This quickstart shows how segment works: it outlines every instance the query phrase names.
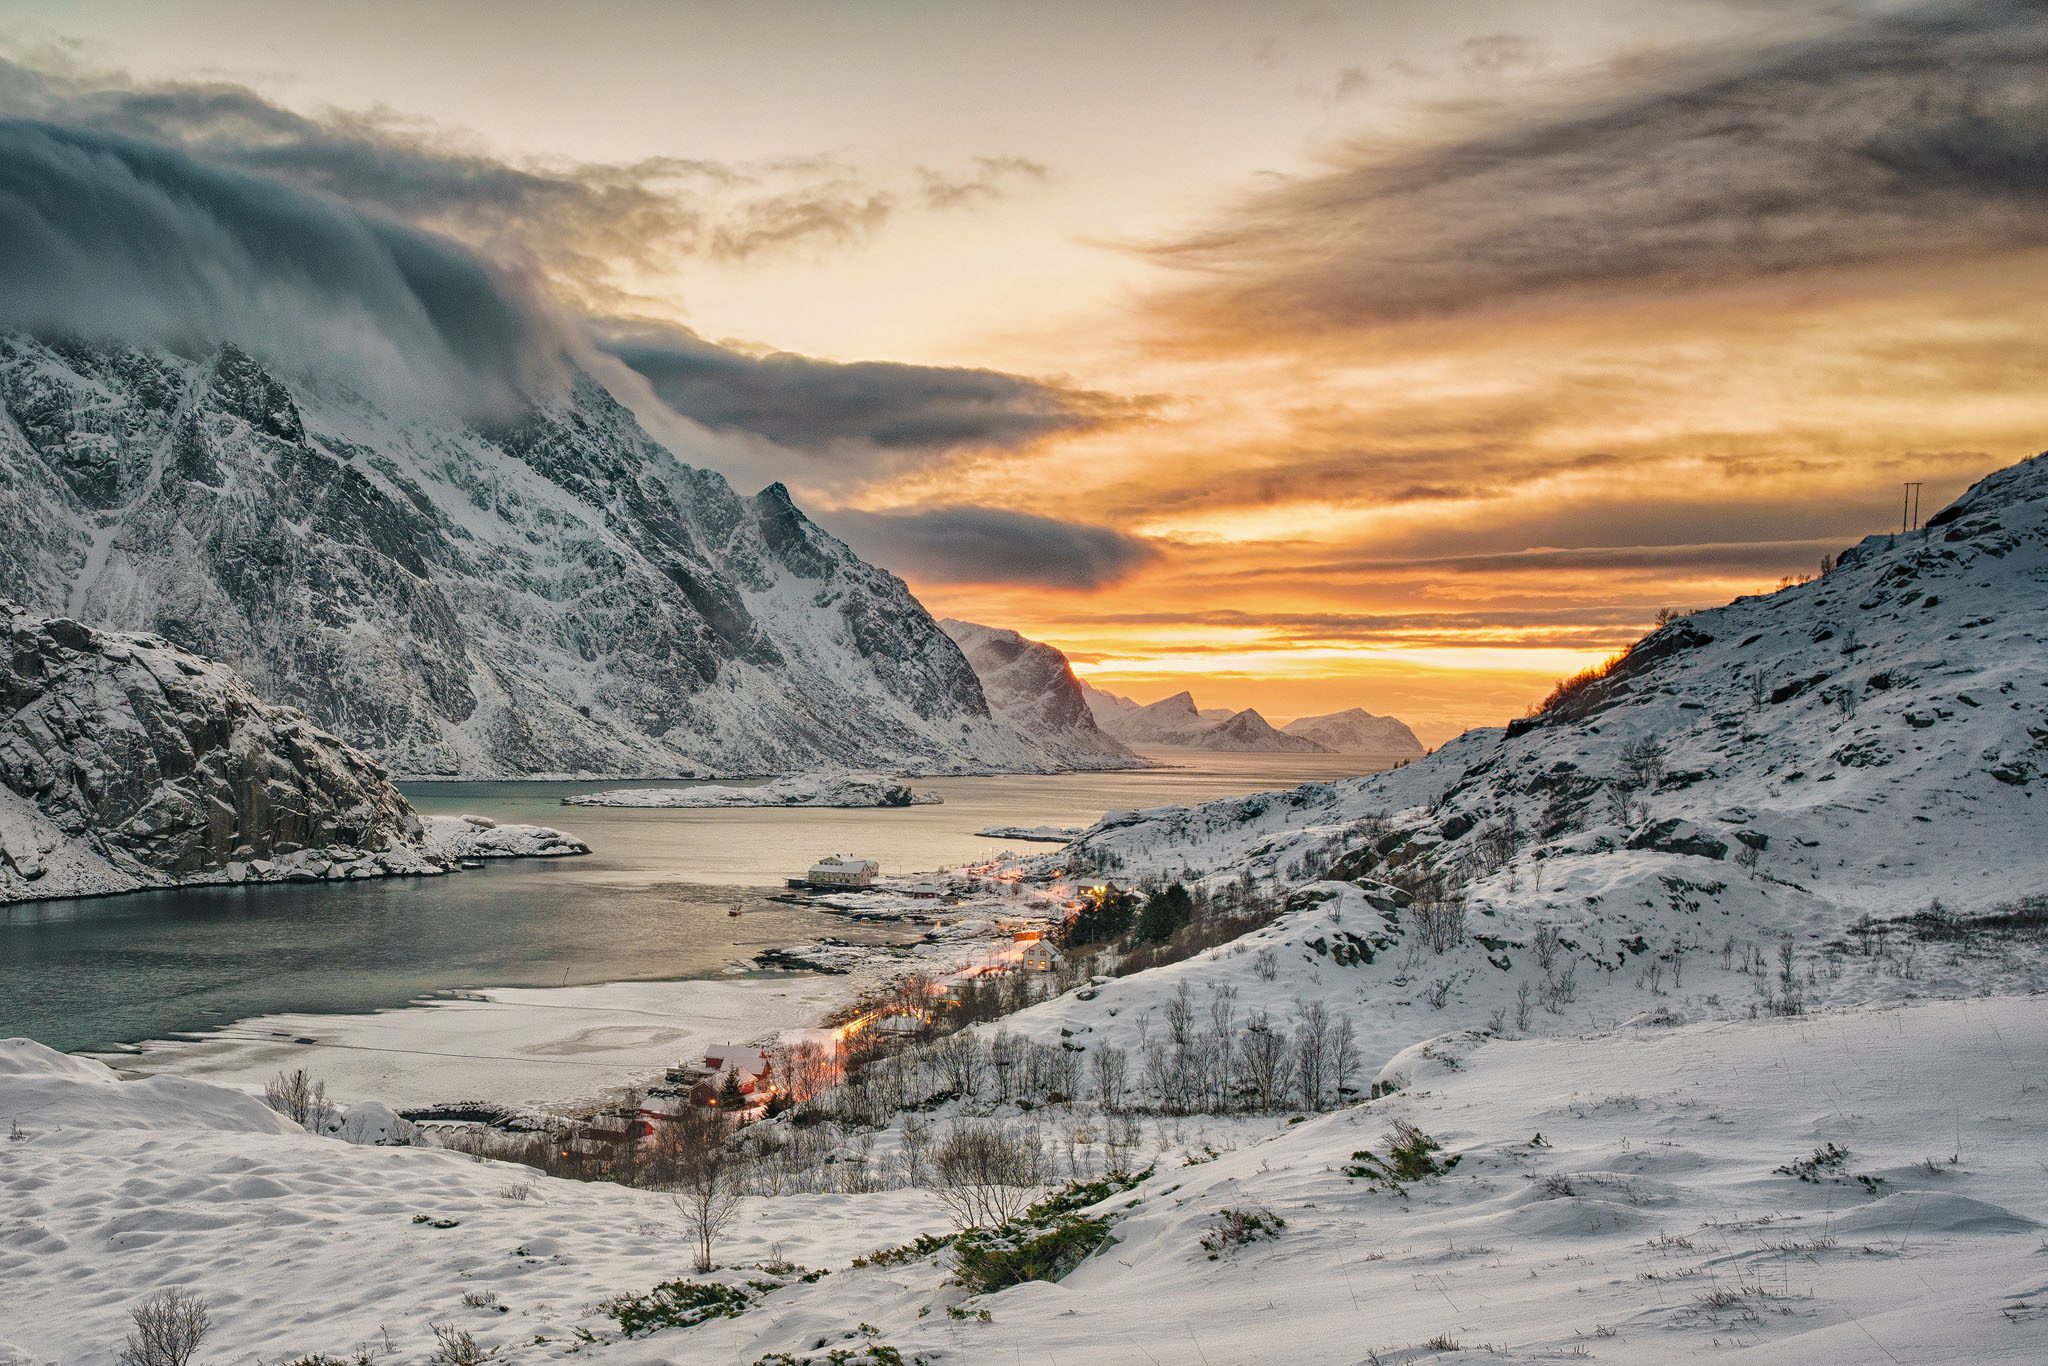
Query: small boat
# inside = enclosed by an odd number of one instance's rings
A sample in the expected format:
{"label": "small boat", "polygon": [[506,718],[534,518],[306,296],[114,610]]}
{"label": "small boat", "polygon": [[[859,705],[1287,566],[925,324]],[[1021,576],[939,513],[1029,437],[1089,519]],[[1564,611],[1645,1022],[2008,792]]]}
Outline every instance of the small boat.
{"label": "small boat", "polygon": [[735,903],[728,911],[728,917],[737,918],[742,915],[742,908],[740,903]]}
{"label": "small boat", "polygon": [[485,866],[482,860],[471,858],[467,858],[460,861],[460,867],[465,870],[477,870],[481,869]]}

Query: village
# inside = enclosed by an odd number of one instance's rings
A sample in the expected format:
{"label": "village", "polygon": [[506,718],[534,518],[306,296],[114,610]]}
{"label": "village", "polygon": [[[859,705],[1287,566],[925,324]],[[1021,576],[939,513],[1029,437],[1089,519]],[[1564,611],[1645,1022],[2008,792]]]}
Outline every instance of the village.
{"label": "village", "polygon": [[[713,1114],[727,1124],[744,1125],[782,1113],[833,1087],[858,1065],[956,1028],[1011,1012],[1030,1000],[1064,989],[1068,957],[1061,944],[1079,915],[1114,889],[1031,886],[1004,857],[956,869],[884,880],[877,860],[834,852],[785,885],[808,904],[852,918],[892,920],[929,927],[913,954],[882,973],[851,1002],[818,1026],[783,1031],[771,1040],[720,1043],[667,1068],[659,1081],[575,1115],[562,1138],[561,1158],[571,1166],[613,1166],[626,1150],[657,1148],[694,1117]],[[799,953],[782,953],[772,962],[824,966]]]}

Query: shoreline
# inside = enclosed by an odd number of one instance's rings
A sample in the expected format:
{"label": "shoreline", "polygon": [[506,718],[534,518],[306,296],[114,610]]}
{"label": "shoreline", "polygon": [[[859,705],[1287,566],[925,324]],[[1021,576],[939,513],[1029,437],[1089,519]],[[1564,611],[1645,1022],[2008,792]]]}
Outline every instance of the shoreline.
{"label": "shoreline", "polygon": [[558,1113],[588,1107],[624,1089],[644,1086],[717,1044],[764,1044],[786,1033],[820,1027],[828,1017],[910,971],[949,972],[986,960],[1009,941],[1009,925],[1044,912],[1040,897],[1003,888],[943,906],[934,901],[954,875],[936,872],[903,877],[882,888],[810,900],[810,906],[855,925],[897,924],[905,933],[894,942],[861,944],[819,935],[728,962],[710,975],[547,986],[457,987],[370,1011],[324,1013],[280,1011],[116,1048],[77,1051],[126,1075],[175,1075],[256,1092],[279,1072],[305,1068],[343,1106],[373,1099],[397,1111],[472,1106],[509,1112]]}

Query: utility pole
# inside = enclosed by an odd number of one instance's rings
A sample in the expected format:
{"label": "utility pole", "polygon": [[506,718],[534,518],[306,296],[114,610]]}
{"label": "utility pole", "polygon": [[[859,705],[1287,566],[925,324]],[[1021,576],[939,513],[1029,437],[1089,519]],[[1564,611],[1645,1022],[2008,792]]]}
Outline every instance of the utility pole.
{"label": "utility pole", "polygon": [[1922,482],[1910,481],[1903,484],[1904,494],[1902,509],[1902,534],[1910,530],[1917,529],[1919,522],[1918,512]]}

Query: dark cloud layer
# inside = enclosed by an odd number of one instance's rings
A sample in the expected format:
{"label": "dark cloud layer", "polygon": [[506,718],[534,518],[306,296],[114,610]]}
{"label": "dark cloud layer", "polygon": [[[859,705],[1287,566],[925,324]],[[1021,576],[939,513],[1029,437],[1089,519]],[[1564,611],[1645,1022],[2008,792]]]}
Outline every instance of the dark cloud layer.
{"label": "dark cloud layer", "polygon": [[1121,581],[1158,558],[1159,552],[1146,541],[1110,528],[986,506],[955,505],[900,511],[870,512],[843,510],[821,519],[863,556],[916,580],[939,583],[1026,584],[1065,589],[1095,589]]}
{"label": "dark cloud layer", "polygon": [[1584,92],[1560,111],[1489,116],[1494,130],[1413,149],[1355,144],[1334,169],[1254,198],[1211,230],[1156,248],[1157,259],[1208,273],[1200,290],[1180,296],[1181,309],[1220,328],[1311,333],[1439,315],[1565,293],[1692,288],[1842,266],[1923,260],[1929,253],[1979,254],[2048,241],[2048,9],[2020,0],[1993,0],[1861,23],[1831,37],[1734,57],[1700,57],[1655,67],[1659,88],[1623,94]]}
{"label": "dark cloud layer", "polygon": [[492,405],[545,380],[559,351],[544,315],[515,280],[451,242],[258,177],[208,166],[178,151],[115,136],[24,121],[0,120],[0,328],[112,337],[191,348],[230,338],[286,366],[380,387],[430,388],[441,402],[463,394]]}
{"label": "dark cloud layer", "polygon": [[[86,85],[0,61],[0,108],[41,116],[0,123],[0,327],[71,331],[187,346],[230,338],[278,363],[386,387],[396,380],[497,403],[527,390],[560,354],[564,337],[540,291],[496,261],[535,262],[580,305],[611,303],[604,281],[624,262],[656,267],[676,252],[739,259],[773,251],[850,242],[880,229],[892,210],[892,196],[853,184],[829,158],[798,159],[746,168],[667,157],[629,165],[516,165],[405,129],[386,116],[300,116],[233,85]],[[804,453],[856,445],[893,453],[1018,446],[1044,436],[1096,427],[1120,410],[1110,398],[993,372],[884,364],[841,364],[721,348],[680,329],[599,324],[620,355],[680,414],[715,431],[744,431]],[[1019,158],[991,158],[945,193],[968,199],[1047,172]],[[868,471],[842,460],[854,482]]]}
{"label": "dark cloud layer", "polygon": [[611,324],[600,328],[599,345],[646,378],[656,395],[673,410],[708,428],[752,432],[796,451],[817,452],[854,443],[891,452],[936,452],[964,448],[1015,448],[1051,435],[1088,430],[1131,415],[1133,405],[1100,393],[1070,389],[995,371],[875,362],[839,363],[783,353],[753,355],[711,343],[684,329],[660,324]]}

